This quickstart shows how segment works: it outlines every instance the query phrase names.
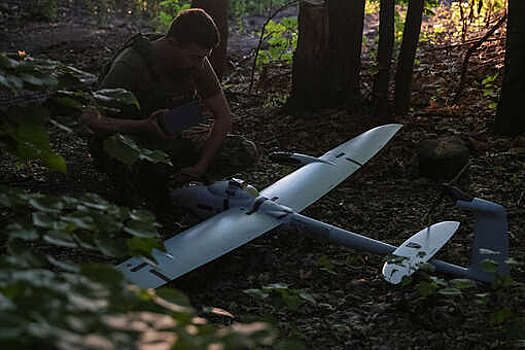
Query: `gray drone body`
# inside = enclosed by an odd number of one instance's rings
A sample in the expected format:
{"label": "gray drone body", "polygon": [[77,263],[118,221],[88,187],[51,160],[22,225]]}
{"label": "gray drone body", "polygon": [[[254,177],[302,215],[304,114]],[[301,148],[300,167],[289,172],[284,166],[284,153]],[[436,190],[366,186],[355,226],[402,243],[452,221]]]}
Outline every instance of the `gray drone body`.
{"label": "gray drone body", "polygon": [[[172,197],[175,202],[207,220],[165,241],[166,253],[155,249],[152,254],[157,264],[140,257],[131,258],[116,267],[132,282],[144,288],[155,288],[217,258],[281,225],[292,225],[324,240],[356,249],[384,255],[395,251],[397,247],[321,222],[298,213],[316,201],[357,170],[387,143],[402,126],[398,124],[391,124],[372,129],[329,151],[319,158],[295,153],[280,153],[280,157],[304,164],[299,169],[259,192],[252,186],[239,179],[220,181],[210,185],[189,185],[173,192]],[[458,206],[473,211],[476,219],[474,248],[472,264],[468,269],[434,259],[430,261],[438,270],[481,281],[489,281],[494,278],[494,273],[482,272],[481,263],[485,257],[479,252],[498,251],[499,273],[508,273],[506,262],[508,247],[505,209],[497,204],[477,199],[469,201],[457,200]],[[457,229],[459,222],[447,221],[430,226],[427,230],[432,235],[446,235],[450,237]]]}

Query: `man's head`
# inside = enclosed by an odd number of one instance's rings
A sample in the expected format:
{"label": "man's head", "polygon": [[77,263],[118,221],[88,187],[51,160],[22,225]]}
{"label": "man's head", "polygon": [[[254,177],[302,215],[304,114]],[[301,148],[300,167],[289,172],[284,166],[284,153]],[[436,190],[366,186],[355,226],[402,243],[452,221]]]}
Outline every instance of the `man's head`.
{"label": "man's head", "polygon": [[181,61],[179,64],[186,68],[193,68],[197,67],[203,63],[205,58],[211,54],[212,49],[219,45],[220,35],[215,23],[211,17],[202,9],[195,8],[181,11],[173,21],[167,34],[166,38],[174,43],[178,49]]}
{"label": "man's head", "polygon": [[185,46],[194,44],[202,48],[210,50],[218,46],[220,39],[220,35],[216,25],[212,18],[203,10],[198,8],[194,8],[192,9],[184,10],[180,12],[173,21],[167,34],[167,38],[174,38],[180,46]]}

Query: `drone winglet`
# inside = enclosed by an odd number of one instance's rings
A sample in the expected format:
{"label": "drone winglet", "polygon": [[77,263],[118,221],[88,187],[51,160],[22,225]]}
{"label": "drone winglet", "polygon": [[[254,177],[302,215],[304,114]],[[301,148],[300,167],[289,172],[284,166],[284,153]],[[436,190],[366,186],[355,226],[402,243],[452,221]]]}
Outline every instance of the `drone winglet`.
{"label": "drone winglet", "polygon": [[424,229],[412,236],[392,252],[392,254],[384,265],[382,271],[385,279],[392,284],[396,284],[400,283],[403,277],[412,275],[416,271],[425,263],[431,259],[455,233],[461,223],[454,221],[447,222],[441,222]]}

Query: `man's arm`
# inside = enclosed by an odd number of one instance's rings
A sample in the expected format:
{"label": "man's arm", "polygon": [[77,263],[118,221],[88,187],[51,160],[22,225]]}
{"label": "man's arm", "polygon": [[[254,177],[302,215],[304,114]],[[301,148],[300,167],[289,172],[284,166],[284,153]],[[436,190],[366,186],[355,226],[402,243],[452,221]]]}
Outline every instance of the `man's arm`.
{"label": "man's arm", "polygon": [[91,111],[85,112],[81,114],[81,119],[87,123],[90,128],[96,135],[107,136],[118,132],[123,134],[136,135],[152,139],[169,141],[173,138],[165,134],[160,128],[157,121],[157,117],[158,113],[165,113],[161,110],[152,114],[149,118],[137,120],[131,119],[125,119],[105,117],[98,112]]}
{"label": "man's arm", "polygon": [[202,101],[211,112],[214,119],[213,125],[209,136],[204,145],[202,154],[199,162],[192,166],[181,170],[181,173],[192,176],[199,177],[204,174],[223,143],[226,136],[232,129],[232,119],[228,104],[222,90],[218,93]]}

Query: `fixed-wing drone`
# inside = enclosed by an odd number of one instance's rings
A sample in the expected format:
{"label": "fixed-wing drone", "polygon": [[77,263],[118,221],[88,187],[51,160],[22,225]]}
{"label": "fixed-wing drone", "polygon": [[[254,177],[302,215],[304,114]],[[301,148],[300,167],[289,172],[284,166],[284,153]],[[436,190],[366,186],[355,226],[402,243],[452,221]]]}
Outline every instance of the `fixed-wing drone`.
{"label": "fixed-wing drone", "polygon": [[[432,258],[438,250],[449,240],[459,227],[459,221],[445,221],[427,227],[410,238],[398,247],[362,236],[299,214],[304,209],[316,201],[352,174],[384,147],[402,126],[398,124],[388,124],[370,130],[348,141],[319,157],[295,153],[279,152],[277,156],[298,162],[303,166],[259,192],[252,186],[238,179],[221,181],[208,185],[194,184],[183,187],[173,192],[172,197],[177,204],[209,219],[164,241],[165,251],[153,250],[152,254],[156,263],[142,257],[133,257],[117,266],[129,281],[143,288],[156,288],[243,245],[280,225],[293,225],[325,240],[355,249],[383,255],[391,254],[394,258],[387,261],[383,267],[383,273],[386,280],[392,283],[399,283],[403,277],[412,274],[423,262],[428,262],[440,271],[483,282],[491,281],[496,273],[508,275],[508,238],[506,212],[501,205],[480,199],[458,196],[456,206],[474,212],[475,226],[472,262],[468,269]],[[488,272],[483,269],[484,259],[491,259],[498,264],[498,272]]]}

